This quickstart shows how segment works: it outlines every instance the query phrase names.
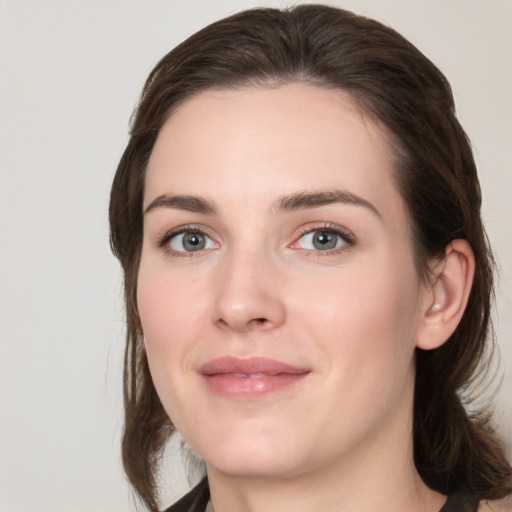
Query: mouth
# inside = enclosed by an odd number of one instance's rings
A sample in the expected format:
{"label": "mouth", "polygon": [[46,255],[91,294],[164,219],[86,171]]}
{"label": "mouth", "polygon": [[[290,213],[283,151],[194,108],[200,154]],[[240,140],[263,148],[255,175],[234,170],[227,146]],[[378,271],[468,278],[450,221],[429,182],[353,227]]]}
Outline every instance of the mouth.
{"label": "mouth", "polygon": [[209,390],[215,394],[224,397],[243,400],[252,400],[261,398],[269,394],[283,390],[298,383],[312,371],[310,369],[300,368],[274,359],[255,357],[245,359],[233,357],[222,357],[210,361],[200,367],[198,371],[203,378]]}

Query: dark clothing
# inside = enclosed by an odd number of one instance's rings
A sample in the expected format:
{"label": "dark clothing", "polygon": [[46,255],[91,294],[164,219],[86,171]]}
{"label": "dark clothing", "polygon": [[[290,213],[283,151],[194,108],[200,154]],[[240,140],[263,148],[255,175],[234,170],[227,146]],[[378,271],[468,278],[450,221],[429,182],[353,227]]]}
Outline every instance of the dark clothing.
{"label": "dark clothing", "polygon": [[[204,512],[210,497],[207,480],[203,479],[198,485],[176,503],[164,511],[166,512]],[[464,490],[459,490],[449,496],[446,502],[439,512],[476,512],[478,508],[479,500]]]}
{"label": "dark clothing", "polygon": [[164,512],[204,512],[208,503],[210,496],[207,478],[204,478],[200,483],[173,505]]}
{"label": "dark clothing", "polygon": [[441,508],[440,512],[476,512],[478,508],[480,500],[463,489],[460,489],[454,493],[449,496],[446,502],[442,508]]}

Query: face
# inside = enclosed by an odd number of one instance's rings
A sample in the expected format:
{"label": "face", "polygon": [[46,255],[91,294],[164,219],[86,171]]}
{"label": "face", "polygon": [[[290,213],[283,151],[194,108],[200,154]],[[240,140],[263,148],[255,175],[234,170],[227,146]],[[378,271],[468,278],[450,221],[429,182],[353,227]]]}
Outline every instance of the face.
{"label": "face", "polygon": [[144,202],[144,236],[138,283],[138,305],[152,378],[164,407],[184,439],[206,462],[209,470],[244,476],[291,476],[307,471],[327,469],[372,452],[372,447],[402,445],[410,429],[413,380],[413,354],[426,297],[414,268],[408,217],[392,178],[393,158],[383,130],[363,116],[346,94],[300,84],[289,84],[274,88],[256,88],[239,91],[209,91],[187,100],[162,128],[148,164]]}

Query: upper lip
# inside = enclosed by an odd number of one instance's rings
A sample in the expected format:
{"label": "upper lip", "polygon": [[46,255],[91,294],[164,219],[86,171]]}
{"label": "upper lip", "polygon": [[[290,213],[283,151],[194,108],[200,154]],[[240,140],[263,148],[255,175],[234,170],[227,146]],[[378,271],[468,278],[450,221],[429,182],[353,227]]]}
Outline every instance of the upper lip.
{"label": "upper lip", "polygon": [[294,374],[304,374],[309,372],[309,369],[299,367],[274,359],[262,357],[258,357],[242,358],[229,356],[212,359],[198,368],[199,373],[207,376],[220,375],[224,374],[227,375],[252,375],[256,374],[265,375]]}

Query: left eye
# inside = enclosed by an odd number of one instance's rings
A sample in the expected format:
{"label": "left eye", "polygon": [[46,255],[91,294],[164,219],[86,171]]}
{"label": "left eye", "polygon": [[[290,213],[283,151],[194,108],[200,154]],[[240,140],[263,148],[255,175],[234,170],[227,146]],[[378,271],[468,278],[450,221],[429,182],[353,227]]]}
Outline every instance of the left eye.
{"label": "left eye", "polygon": [[297,242],[293,245],[302,249],[321,251],[326,251],[338,248],[347,243],[343,236],[335,232],[324,230],[315,230],[307,233],[300,237]]}
{"label": "left eye", "polygon": [[216,246],[215,242],[209,237],[203,233],[199,232],[182,232],[173,236],[170,241],[170,246],[174,251],[181,252],[193,252],[215,248]]}

